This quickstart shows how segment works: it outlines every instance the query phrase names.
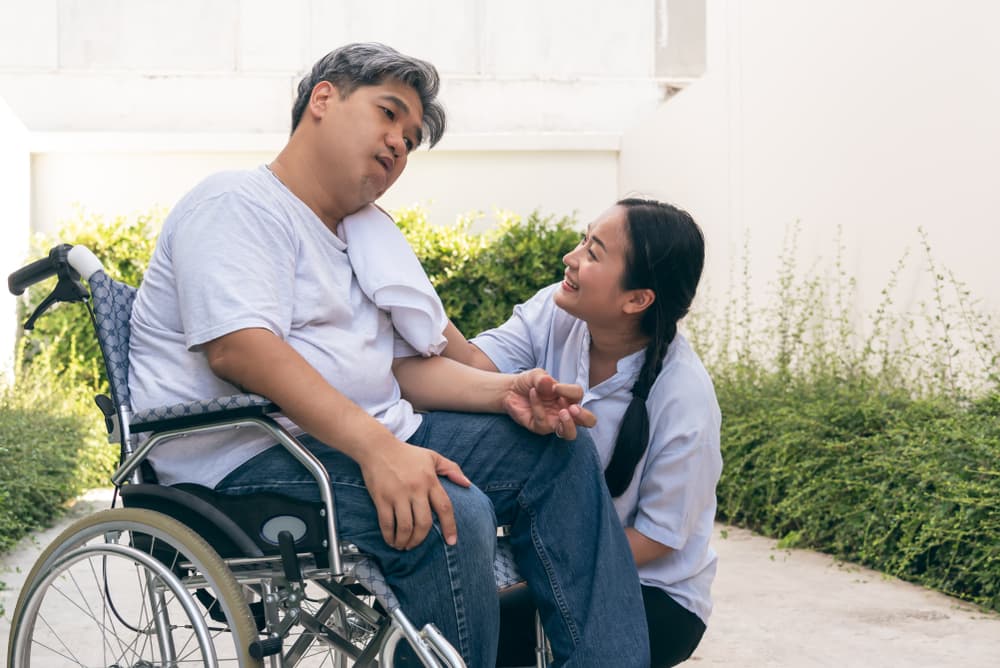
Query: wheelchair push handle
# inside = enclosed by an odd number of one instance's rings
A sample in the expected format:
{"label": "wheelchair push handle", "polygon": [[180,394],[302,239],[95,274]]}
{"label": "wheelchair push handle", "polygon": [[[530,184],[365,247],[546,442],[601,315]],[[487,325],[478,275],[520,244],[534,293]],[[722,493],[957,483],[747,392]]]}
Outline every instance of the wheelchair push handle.
{"label": "wheelchair push handle", "polygon": [[46,257],[34,261],[10,274],[8,278],[8,287],[10,292],[15,295],[21,295],[26,288],[57,274],[60,268],[68,264],[67,256],[71,246],[67,244],[61,244],[52,248]]}
{"label": "wheelchair push handle", "polygon": [[46,257],[32,262],[10,274],[8,278],[8,290],[15,295],[21,295],[26,288],[54,276],[58,276],[58,281],[52,292],[38,306],[24,325],[24,329],[28,330],[32,329],[37,318],[52,305],[59,302],[72,302],[85,300],[89,294],[81,279],[87,280],[94,272],[102,268],[101,263],[91,251],[83,246],[72,246],[68,244],[59,244],[51,249]]}

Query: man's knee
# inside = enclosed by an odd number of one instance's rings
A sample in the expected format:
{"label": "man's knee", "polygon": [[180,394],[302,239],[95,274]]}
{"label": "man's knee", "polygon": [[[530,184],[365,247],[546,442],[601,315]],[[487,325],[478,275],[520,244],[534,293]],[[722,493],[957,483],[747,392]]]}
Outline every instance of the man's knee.
{"label": "man's knee", "polygon": [[576,439],[572,441],[566,441],[553,437],[554,441],[550,446],[550,463],[560,470],[561,475],[566,475],[578,478],[583,481],[592,480],[595,476],[603,478],[600,460],[594,443],[587,430],[582,428],[578,430]]}
{"label": "man's knee", "polygon": [[495,546],[496,538],[496,518],[492,501],[476,486],[465,488],[444,480],[442,483],[451,500],[458,531],[459,546],[466,550],[473,549],[481,553],[491,554]]}

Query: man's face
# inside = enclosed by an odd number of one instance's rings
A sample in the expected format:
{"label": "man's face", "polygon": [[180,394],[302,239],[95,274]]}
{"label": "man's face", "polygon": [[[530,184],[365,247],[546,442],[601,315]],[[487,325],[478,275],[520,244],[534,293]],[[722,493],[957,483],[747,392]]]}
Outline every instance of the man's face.
{"label": "man's face", "polygon": [[359,87],[346,98],[341,100],[339,92],[329,84],[322,83],[317,86],[330,86],[331,93],[323,99],[319,136],[322,146],[318,147],[330,172],[329,178],[338,192],[337,197],[356,210],[378,199],[398,178],[405,168],[409,152],[421,143],[423,109],[416,91],[406,84],[393,80],[376,85]]}

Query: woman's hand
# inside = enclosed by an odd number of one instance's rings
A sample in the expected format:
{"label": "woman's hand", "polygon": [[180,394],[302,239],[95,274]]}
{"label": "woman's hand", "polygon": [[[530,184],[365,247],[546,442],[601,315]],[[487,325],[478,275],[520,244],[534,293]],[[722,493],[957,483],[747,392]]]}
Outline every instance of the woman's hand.
{"label": "woman's hand", "polygon": [[583,397],[583,390],[579,385],[559,383],[542,369],[533,369],[514,376],[510,387],[503,400],[504,409],[513,420],[522,426],[538,434],[554,433],[559,437],[571,440],[576,438],[576,426],[592,427],[596,422],[596,417],[589,411],[580,407],[578,403]]}

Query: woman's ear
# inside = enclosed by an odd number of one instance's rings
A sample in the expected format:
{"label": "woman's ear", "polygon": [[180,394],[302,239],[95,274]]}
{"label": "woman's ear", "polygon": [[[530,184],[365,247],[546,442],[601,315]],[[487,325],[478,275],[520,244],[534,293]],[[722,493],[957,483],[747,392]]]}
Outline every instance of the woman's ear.
{"label": "woman's ear", "polygon": [[655,292],[651,289],[646,288],[644,289],[636,289],[628,291],[628,296],[623,308],[624,312],[628,314],[638,314],[643,312],[649,308],[655,301]]}

